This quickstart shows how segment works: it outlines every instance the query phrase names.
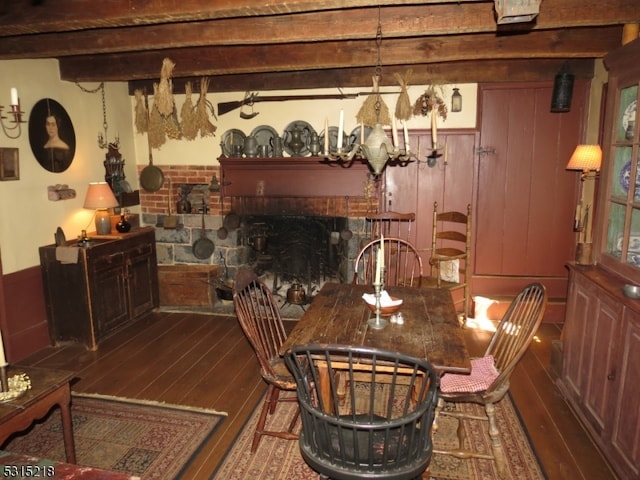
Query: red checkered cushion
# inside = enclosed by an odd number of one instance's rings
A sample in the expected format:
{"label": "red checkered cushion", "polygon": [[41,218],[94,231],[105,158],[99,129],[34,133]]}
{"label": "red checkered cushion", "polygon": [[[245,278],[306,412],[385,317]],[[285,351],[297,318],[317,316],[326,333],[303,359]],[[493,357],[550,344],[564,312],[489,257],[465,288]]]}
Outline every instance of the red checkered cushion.
{"label": "red checkered cushion", "polygon": [[440,383],[440,389],[443,393],[462,392],[479,392],[487,389],[494,380],[498,377],[499,373],[494,365],[494,357],[490,355],[483,357],[471,360],[471,372],[469,375],[463,374],[453,374],[449,373],[442,375]]}

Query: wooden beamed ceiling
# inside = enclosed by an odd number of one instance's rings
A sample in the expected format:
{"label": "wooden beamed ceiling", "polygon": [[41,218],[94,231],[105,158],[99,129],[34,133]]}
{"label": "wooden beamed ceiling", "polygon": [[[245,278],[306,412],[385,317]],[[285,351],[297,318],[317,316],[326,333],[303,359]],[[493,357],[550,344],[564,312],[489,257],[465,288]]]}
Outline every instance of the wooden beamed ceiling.
{"label": "wooden beamed ceiling", "polygon": [[623,24],[640,23],[638,0],[542,0],[539,14],[534,22],[497,26],[493,0],[381,0],[375,3],[363,0],[188,0],[111,0],[107,2],[84,0],[0,0],[0,59],[57,58],[63,81],[129,81],[130,91],[158,82],[163,59],[168,56],[175,64],[173,75],[176,90],[188,80],[208,76],[210,91],[278,90],[330,87],[360,87],[370,85],[377,57],[376,36],[379,15],[382,29],[380,57],[383,68],[382,85],[395,85],[392,73],[413,69],[412,84],[550,80],[566,61],[577,76],[588,77],[593,74],[593,60],[620,46]]}

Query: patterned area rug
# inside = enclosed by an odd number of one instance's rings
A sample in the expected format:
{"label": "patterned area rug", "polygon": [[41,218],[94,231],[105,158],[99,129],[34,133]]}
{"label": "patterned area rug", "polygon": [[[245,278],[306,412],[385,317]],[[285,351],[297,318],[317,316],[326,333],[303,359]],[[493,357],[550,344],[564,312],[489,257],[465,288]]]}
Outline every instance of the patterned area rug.
{"label": "patterned area rug", "polygon": [[[143,480],[177,478],[193,456],[222,422],[226,414],[209,410],[182,407],[154,402],[142,402],[111,397],[74,395],[71,406],[77,464],[139,476]],[[65,462],[66,458],[63,444],[59,409],[55,409],[44,421],[37,423],[26,433],[14,438],[3,447],[5,451]]]}
{"label": "patterned area rug", "polygon": [[[297,441],[289,441],[271,437],[263,437],[255,454],[250,454],[250,446],[259,411],[257,408],[212,478],[218,480],[277,480],[284,479],[309,480],[318,478],[318,474],[309,468],[300,455]],[[525,431],[510,399],[507,395],[496,407],[498,425],[501,433],[501,437],[508,461],[508,473],[506,478],[516,480],[544,480],[545,476],[530,445]],[[431,478],[435,480],[494,480],[498,477],[493,461],[476,459],[462,460],[444,455],[434,455],[430,466]],[[475,449],[486,452],[490,452],[490,444],[485,421],[466,421],[465,426],[468,442],[472,442]],[[436,448],[446,448],[457,444],[456,432],[457,420],[447,416],[441,416],[439,430],[434,439]],[[286,403],[280,405],[268,424],[275,429],[285,429],[294,413],[295,405]],[[466,405],[459,408],[481,413],[482,407],[475,405]]]}

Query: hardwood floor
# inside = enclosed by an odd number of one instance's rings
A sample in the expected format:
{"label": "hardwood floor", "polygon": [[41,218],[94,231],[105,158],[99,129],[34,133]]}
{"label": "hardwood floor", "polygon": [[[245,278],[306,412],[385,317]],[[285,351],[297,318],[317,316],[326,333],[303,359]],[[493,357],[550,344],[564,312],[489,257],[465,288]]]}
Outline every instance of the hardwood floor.
{"label": "hardwood floor", "polygon": [[[209,408],[227,412],[228,417],[202,451],[183,478],[197,480],[209,478],[266,390],[265,383],[260,379],[257,361],[234,316],[209,315],[193,313],[155,312],[105,340],[94,353],[79,345],[46,348],[18,363],[76,371],[79,379],[71,386],[75,392],[96,393]],[[537,338],[512,376],[511,393],[550,480],[563,479],[605,480],[615,478],[599,453],[560,395],[550,370],[551,342],[560,336],[560,326],[553,324],[543,324]],[[467,328],[466,332],[469,349],[472,354],[482,353],[490,334],[484,331]],[[287,322],[289,329],[294,322]]]}

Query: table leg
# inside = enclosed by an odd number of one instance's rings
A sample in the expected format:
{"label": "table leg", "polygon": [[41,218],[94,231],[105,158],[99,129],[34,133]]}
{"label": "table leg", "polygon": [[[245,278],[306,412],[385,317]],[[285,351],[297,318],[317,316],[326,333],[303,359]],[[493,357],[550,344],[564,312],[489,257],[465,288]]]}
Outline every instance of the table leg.
{"label": "table leg", "polygon": [[320,393],[322,400],[322,404],[326,413],[333,413],[334,408],[331,396],[331,391],[330,382],[329,371],[328,367],[324,364],[318,364],[319,387]]}
{"label": "table leg", "polygon": [[67,463],[75,464],[76,462],[75,446],[74,441],[72,420],[70,408],[71,399],[69,385],[67,384],[61,400],[58,404],[60,406],[61,412],[63,435],[65,448]]}

